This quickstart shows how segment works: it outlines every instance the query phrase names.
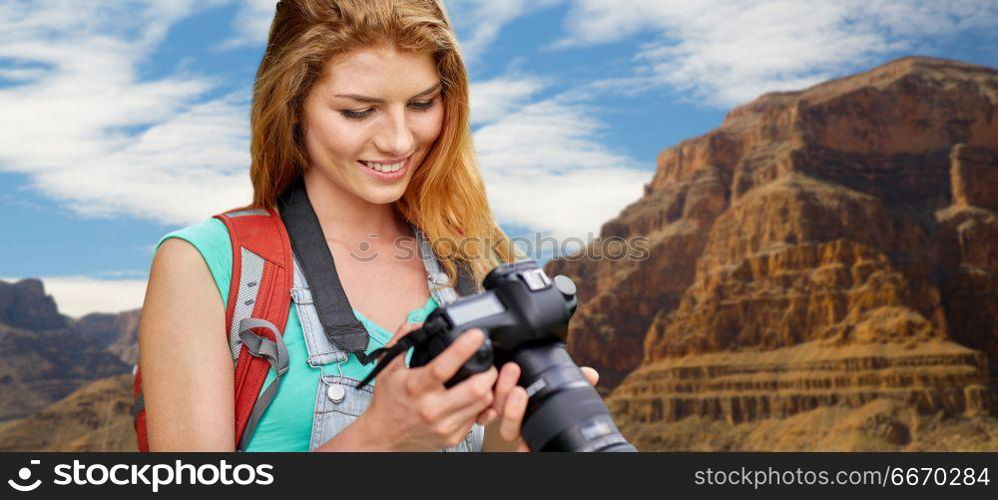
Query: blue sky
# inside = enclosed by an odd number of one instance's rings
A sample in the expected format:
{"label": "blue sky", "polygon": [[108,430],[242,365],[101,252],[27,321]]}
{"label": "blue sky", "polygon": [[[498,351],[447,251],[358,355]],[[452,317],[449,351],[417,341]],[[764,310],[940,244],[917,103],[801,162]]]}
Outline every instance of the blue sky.
{"label": "blue sky", "polygon": [[[904,55],[922,54],[998,67],[998,1],[843,1],[818,3],[783,1],[446,0],[472,79],[473,132],[496,218],[512,236],[537,230],[561,238],[597,234],[601,224],[640,196],[642,184],[651,178],[657,154],[664,148],[719,126],[727,110],[766,91],[795,89],[869,68]],[[169,231],[248,201],[248,94],[273,12],[274,0],[133,0],[109,2],[82,0],[0,0],[0,235],[0,278],[42,277],[64,312],[74,315],[139,307],[155,242]]]}

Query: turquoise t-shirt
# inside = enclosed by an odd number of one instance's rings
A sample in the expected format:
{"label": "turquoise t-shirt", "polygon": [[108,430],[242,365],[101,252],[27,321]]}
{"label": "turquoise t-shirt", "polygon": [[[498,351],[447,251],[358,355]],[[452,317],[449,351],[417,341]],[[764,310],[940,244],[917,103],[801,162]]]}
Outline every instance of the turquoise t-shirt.
{"label": "turquoise t-shirt", "polygon": [[[307,362],[308,356],[303,331],[294,305],[290,310],[283,337],[289,356],[289,369],[282,378],[275,398],[260,420],[245,451],[308,451],[311,436],[316,394],[324,370],[335,370],[331,373],[361,380],[373,370],[375,364],[363,365],[352,353],[345,362],[312,368]],[[212,218],[165,235],[158,244],[169,238],[179,238],[192,244],[202,255],[213,277],[223,302],[227,303],[232,271],[232,250],[227,228],[221,221]],[[376,324],[355,309],[354,314],[370,334],[369,352],[382,346],[391,339],[393,333]],[[439,305],[431,296],[422,308],[408,312],[407,323],[421,323]],[[266,388],[277,375],[272,368],[262,387]]]}

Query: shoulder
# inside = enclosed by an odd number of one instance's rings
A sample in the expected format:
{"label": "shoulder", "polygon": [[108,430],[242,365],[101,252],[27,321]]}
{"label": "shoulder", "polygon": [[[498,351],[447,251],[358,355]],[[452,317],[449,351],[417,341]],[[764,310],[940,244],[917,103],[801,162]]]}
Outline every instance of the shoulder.
{"label": "shoulder", "polygon": [[161,238],[157,245],[154,267],[157,265],[178,271],[188,270],[198,266],[207,266],[224,304],[227,300],[232,268],[232,255],[231,240],[225,224],[213,217],[169,233]]}
{"label": "shoulder", "polygon": [[170,239],[178,239],[186,241],[203,253],[212,253],[224,251],[231,254],[231,243],[227,228],[221,221],[215,218],[210,218],[171,232],[162,237],[157,245],[157,249]]}
{"label": "shoulder", "polygon": [[218,265],[210,263],[221,255],[217,248],[226,240],[224,224],[218,231],[209,220],[170,233],[160,240],[153,260],[139,324],[139,359],[151,449],[233,449],[233,371],[225,321],[225,298],[216,290]]}

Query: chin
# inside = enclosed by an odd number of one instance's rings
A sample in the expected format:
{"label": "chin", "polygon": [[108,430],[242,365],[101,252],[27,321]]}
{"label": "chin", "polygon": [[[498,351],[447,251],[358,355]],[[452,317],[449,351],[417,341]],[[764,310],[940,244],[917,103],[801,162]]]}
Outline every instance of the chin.
{"label": "chin", "polygon": [[405,191],[405,186],[382,189],[372,189],[358,194],[362,198],[372,204],[389,204],[394,203],[401,198]]}

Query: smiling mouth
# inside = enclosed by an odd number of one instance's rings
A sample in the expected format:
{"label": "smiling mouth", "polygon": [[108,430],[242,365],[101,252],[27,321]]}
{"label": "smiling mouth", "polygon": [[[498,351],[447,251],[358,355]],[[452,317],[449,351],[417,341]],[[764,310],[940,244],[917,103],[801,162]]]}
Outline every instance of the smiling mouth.
{"label": "smiling mouth", "polygon": [[411,157],[411,156],[397,162],[388,164],[386,163],[372,162],[359,160],[360,163],[369,169],[384,174],[391,174],[399,172],[405,168]]}

